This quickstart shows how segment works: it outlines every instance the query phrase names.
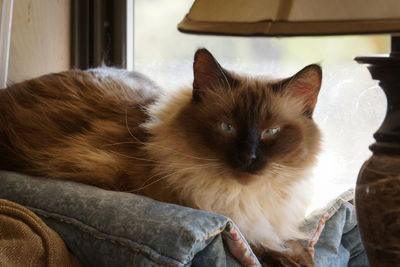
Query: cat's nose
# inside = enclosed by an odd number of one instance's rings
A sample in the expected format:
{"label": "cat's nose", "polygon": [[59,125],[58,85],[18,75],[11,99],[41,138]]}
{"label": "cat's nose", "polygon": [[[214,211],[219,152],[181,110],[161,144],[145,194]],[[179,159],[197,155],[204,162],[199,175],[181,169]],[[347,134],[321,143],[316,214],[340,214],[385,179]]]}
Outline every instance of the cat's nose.
{"label": "cat's nose", "polygon": [[244,156],[244,160],[246,165],[251,165],[257,158],[257,157],[256,153],[252,152],[253,153],[246,153]]}
{"label": "cat's nose", "polygon": [[250,153],[252,154],[248,154],[247,156],[250,161],[254,161],[257,157],[255,153]]}

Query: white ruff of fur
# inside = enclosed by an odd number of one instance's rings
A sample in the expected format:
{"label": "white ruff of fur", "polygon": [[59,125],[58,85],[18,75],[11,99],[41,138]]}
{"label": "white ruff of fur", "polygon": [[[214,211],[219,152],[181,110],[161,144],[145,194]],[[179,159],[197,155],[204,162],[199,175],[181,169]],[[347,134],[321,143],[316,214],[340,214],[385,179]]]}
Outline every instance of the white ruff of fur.
{"label": "white ruff of fur", "polygon": [[[179,111],[191,98],[191,90],[187,89],[184,93],[163,99],[148,109],[153,119],[144,125],[154,136],[147,145],[147,150],[155,159],[167,162],[160,165],[156,170],[159,175],[166,176],[166,182],[178,195],[184,205],[225,215],[232,219],[251,244],[264,246],[277,251],[285,251],[284,242],[288,240],[304,238],[298,227],[304,216],[309,203],[311,183],[309,179],[308,170],[295,169],[277,164],[272,164],[265,173],[247,185],[240,184],[236,179],[225,172],[221,171],[221,166],[206,166],[207,161],[195,158],[187,155],[196,156],[190,148],[190,140],[176,140],[176,136],[167,133],[175,116]],[[170,162],[185,162],[189,168],[180,168]],[[168,150],[152,149],[155,147],[164,147]]]}

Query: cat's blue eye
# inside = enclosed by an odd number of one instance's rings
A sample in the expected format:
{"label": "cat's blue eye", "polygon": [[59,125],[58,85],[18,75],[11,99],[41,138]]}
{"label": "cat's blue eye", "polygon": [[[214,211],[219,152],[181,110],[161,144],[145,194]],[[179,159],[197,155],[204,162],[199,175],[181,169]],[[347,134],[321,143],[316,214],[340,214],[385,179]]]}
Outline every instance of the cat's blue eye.
{"label": "cat's blue eye", "polygon": [[270,137],[275,135],[280,131],[280,127],[276,127],[268,129],[263,132],[262,137]]}
{"label": "cat's blue eye", "polygon": [[223,121],[220,125],[222,131],[226,133],[231,134],[235,132],[235,128],[231,125],[224,122]]}

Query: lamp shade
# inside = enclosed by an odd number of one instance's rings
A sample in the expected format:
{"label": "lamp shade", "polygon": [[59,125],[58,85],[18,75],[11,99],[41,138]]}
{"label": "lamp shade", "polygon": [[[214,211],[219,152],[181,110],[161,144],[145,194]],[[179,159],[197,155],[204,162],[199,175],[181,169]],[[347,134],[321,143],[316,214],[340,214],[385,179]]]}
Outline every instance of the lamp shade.
{"label": "lamp shade", "polygon": [[363,34],[372,33],[391,33],[400,32],[400,0],[195,0],[189,12],[179,24],[178,28],[181,32],[226,35],[261,36],[284,36],[317,35]]}

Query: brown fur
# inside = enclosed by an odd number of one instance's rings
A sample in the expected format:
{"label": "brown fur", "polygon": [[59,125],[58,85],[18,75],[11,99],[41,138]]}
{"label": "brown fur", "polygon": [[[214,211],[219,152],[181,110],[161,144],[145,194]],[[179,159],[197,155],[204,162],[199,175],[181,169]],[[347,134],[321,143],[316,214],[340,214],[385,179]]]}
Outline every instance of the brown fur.
{"label": "brown fur", "polygon": [[[0,168],[19,171],[30,174],[62,179],[67,179],[95,185],[112,190],[128,190],[137,186],[129,177],[134,177],[139,173],[147,173],[142,160],[136,160],[131,157],[143,158],[143,152],[139,149],[142,145],[138,143],[131,143],[132,139],[126,125],[128,122],[136,138],[143,142],[147,140],[148,136],[138,125],[146,120],[147,116],[140,106],[154,102],[154,92],[140,98],[130,92],[131,88],[116,80],[96,81],[93,74],[76,70],[56,74],[52,74],[14,85],[0,92],[1,123]],[[114,146],[110,150],[110,143],[127,142],[124,146]],[[128,154],[131,158],[123,156]]]}
{"label": "brown fur", "polygon": [[[148,196],[158,200],[221,213],[233,218],[253,245],[278,251],[285,251],[284,241],[302,237],[297,227],[305,210],[309,193],[308,170],[314,163],[319,146],[320,135],[317,127],[311,118],[321,82],[321,69],[315,65],[307,67],[291,78],[273,81],[262,78],[249,78],[224,70],[208,51],[201,49],[196,54],[194,66],[194,78],[193,89],[186,88],[176,95],[164,96],[152,82],[139,74],[113,70],[113,75],[105,75],[102,70],[85,72],[76,70],[47,75],[11,86],[5,90],[0,91],[0,168],[34,175],[71,180],[94,185],[107,189],[132,192]],[[265,131],[279,127],[277,135],[264,135]],[[226,131],[227,124],[235,130],[231,132]]]}

